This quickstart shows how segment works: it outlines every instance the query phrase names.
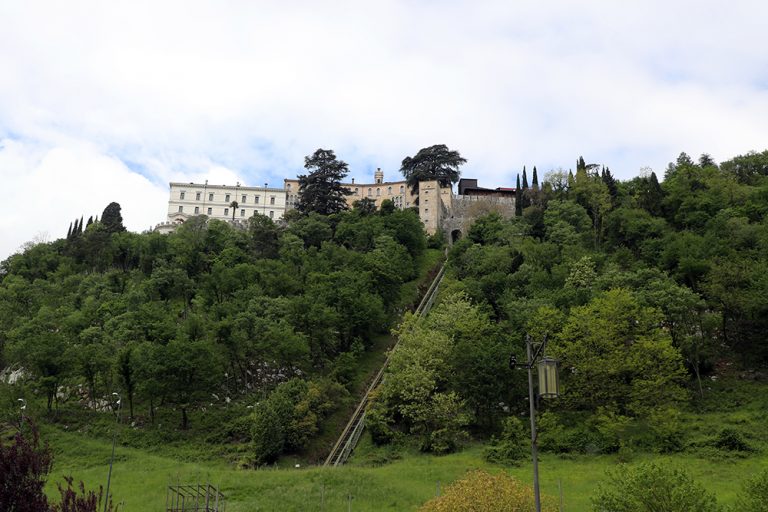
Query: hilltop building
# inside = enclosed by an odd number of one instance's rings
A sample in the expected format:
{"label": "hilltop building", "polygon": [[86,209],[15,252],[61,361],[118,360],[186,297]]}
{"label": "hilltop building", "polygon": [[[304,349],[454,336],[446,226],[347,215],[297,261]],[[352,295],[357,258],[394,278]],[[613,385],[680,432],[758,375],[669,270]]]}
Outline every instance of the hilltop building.
{"label": "hilltop building", "polygon": [[[373,183],[355,183],[354,179],[341,185],[352,193],[345,198],[350,209],[356,201],[366,198],[373,200],[378,209],[386,198],[392,201],[397,209],[416,207],[426,233],[430,235],[442,230],[449,241],[453,242],[465,234],[475,219],[494,211],[506,218],[515,216],[515,188],[488,189],[478,186],[478,180],[462,178],[458,184],[458,193],[454,195],[452,187],[444,187],[436,180],[420,182],[418,194],[413,194],[405,181],[384,182],[384,174],[381,169],[376,169]],[[257,214],[261,214],[276,220],[282,219],[286,211],[296,207],[299,196],[299,179],[284,179],[284,188],[256,187],[221,185],[186,183],[170,183],[170,194],[167,221],[157,226],[156,231],[168,233],[193,216],[202,215],[217,219],[240,223]]]}
{"label": "hilltop building", "polygon": [[234,186],[209,184],[206,180],[205,184],[185,183],[170,183],[170,194],[167,221],[154,229],[161,232],[170,232],[191,217],[197,215],[206,215],[210,218],[239,222],[244,222],[250,217],[260,213],[277,221],[282,218],[286,210],[286,191],[282,188],[256,187],[247,187],[238,183]]}
{"label": "hilltop building", "polygon": [[420,217],[425,226],[425,231],[431,235],[441,229],[451,244],[466,234],[474,220],[484,215],[495,212],[506,218],[512,218],[515,214],[515,188],[501,188],[491,189],[479,187],[476,179],[463,179],[458,182],[458,194],[453,193],[452,188],[441,187],[437,181],[422,181],[419,188],[420,192],[418,204]]}
{"label": "hilltop building", "polygon": [[[340,184],[352,193],[345,198],[350,209],[356,201],[366,198],[373,200],[378,209],[384,200],[388,199],[392,200],[396,208],[402,209],[414,206],[417,195],[412,194],[405,181],[398,181],[388,182],[384,181],[384,172],[378,167],[374,174],[374,183],[355,183],[354,177],[349,183]],[[298,200],[299,179],[284,179],[287,198],[287,204],[289,208],[294,208]]]}

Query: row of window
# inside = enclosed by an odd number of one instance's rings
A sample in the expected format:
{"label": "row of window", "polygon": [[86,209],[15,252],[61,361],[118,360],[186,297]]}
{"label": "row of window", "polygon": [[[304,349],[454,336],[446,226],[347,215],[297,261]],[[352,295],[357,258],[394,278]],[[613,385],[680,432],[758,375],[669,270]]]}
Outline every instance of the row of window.
{"label": "row of window", "polygon": [[[229,208],[223,208],[223,216],[229,216]],[[246,209],[240,209],[240,217],[246,217]],[[200,214],[200,207],[195,206],[194,209],[194,214],[196,215]],[[207,215],[209,216],[213,215],[213,208],[209,207],[207,210]],[[178,208],[178,213],[184,213],[184,206],[179,205]],[[274,211],[269,211],[269,217],[274,219]],[[260,212],[257,210],[253,210],[253,214],[254,216]]]}
{"label": "row of window", "polygon": [[[241,197],[241,204],[247,203],[248,196],[244,193]],[[200,201],[202,196],[202,192],[195,192],[195,200]],[[231,194],[225,194],[224,202],[230,203],[231,198]],[[208,201],[214,202],[214,193],[208,193]],[[186,191],[180,191],[180,200],[184,200],[186,195]],[[274,205],[276,200],[276,196],[270,196],[270,203],[268,204]],[[256,195],[254,197],[254,204],[259,204],[260,200],[260,196]]]}
{"label": "row of window", "polygon": [[[372,188],[368,188],[368,194],[367,194],[370,198],[373,194],[373,189]],[[379,197],[381,196],[381,188],[377,188],[376,191],[376,196]],[[355,187],[357,188],[354,188],[353,195],[359,195],[359,188]],[[392,196],[392,188],[390,185],[387,190],[388,195]],[[403,184],[400,187],[400,194],[403,194],[405,191]]]}

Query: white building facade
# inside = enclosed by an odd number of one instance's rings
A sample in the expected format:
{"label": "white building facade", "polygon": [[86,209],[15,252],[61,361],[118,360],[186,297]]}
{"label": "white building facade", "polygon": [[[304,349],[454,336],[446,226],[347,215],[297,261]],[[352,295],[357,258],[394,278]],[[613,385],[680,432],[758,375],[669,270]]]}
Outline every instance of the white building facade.
{"label": "white building facade", "polygon": [[209,218],[239,222],[245,222],[251,217],[258,214],[264,215],[274,220],[282,219],[286,209],[286,190],[282,188],[256,187],[249,187],[238,184],[234,185],[213,185],[206,182],[202,184],[190,183],[170,183],[170,196],[168,207],[167,223],[156,227],[161,231],[172,231],[176,226],[197,215],[205,215]]}

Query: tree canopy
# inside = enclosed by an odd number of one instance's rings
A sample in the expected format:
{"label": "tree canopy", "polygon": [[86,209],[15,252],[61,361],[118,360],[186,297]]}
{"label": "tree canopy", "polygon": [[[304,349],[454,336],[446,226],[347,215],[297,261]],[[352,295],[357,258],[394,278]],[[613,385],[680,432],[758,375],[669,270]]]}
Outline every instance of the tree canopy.
{"label": "tree canopy", "polygon": [[419,181],[436,180],[444,187],[448,187],[459,180],[461,166],[466,163],[466,159],[462,158],[458,151],[450,150],[446,145],[440,144],[420,149],[416,155],[412,157],[408,156],[402,161],[400,170],[405,178],[408,185],[415,194],[418,190]]}
{"label": "tree canopy", "polygon": [[305,214],[314,213],[325,215],[333,214],[349,209],[345,197],[352,192],[341,186],[341,181],[347,176],[348,170],[347,163],[338,159],[332,150],[318,149],[310,156],[305,157],[304,167],[309,171],[307,175],[299,175],[299,201],[296,209]]}

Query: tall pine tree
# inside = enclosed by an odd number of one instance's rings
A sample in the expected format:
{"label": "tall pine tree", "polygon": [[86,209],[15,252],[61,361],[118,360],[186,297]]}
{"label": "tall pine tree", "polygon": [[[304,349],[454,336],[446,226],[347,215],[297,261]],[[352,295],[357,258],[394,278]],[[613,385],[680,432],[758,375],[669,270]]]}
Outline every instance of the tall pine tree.
{"label": "tall pine tree", "polygon": [[299,202],[297,208],[300,212],[306,214],[314,212],[323,215],[327,215],[340,212],[348,209],[345,197],[353,192],[341,186],[341,181],[348,173],[348,163],[338,160],[333,150],[317,149],[313,155],[305,157],[305,168],[309,171],[307,175],[299,175]]}
{"label": "tall pine tree", "polygon": [[538,181],[537,170],[536,166],[533,167],[532,182],[532,189],[534,190],[538,190]]}
{"label": "tall pine tree", "polygon": [[613,201],[617,198],[618,194],[618,189],[615,178],[612,175],[609,168],[603,167],[601,175],[601,179],[606,185]]}
{"label": "tall pine tree", "polygon": [[121,207],[119,203],[115,202],[111,202],[104,210],[102,214],[102,224],[108,233],[112,233],[121,232],[126,230],[123,224],[123,220],[121,214]]}
{"label": "tall pine tree", "polygon": [[526,167],[524,165],[523,171],[522,186],[523,190],[527,190],[529,188],[526,171]]}
{"label": "tall pine tree", "polygon": [[520,175],[517,173],[517,177],[515,193],[515,216],[522,216],[522,190],[520,184]]}

